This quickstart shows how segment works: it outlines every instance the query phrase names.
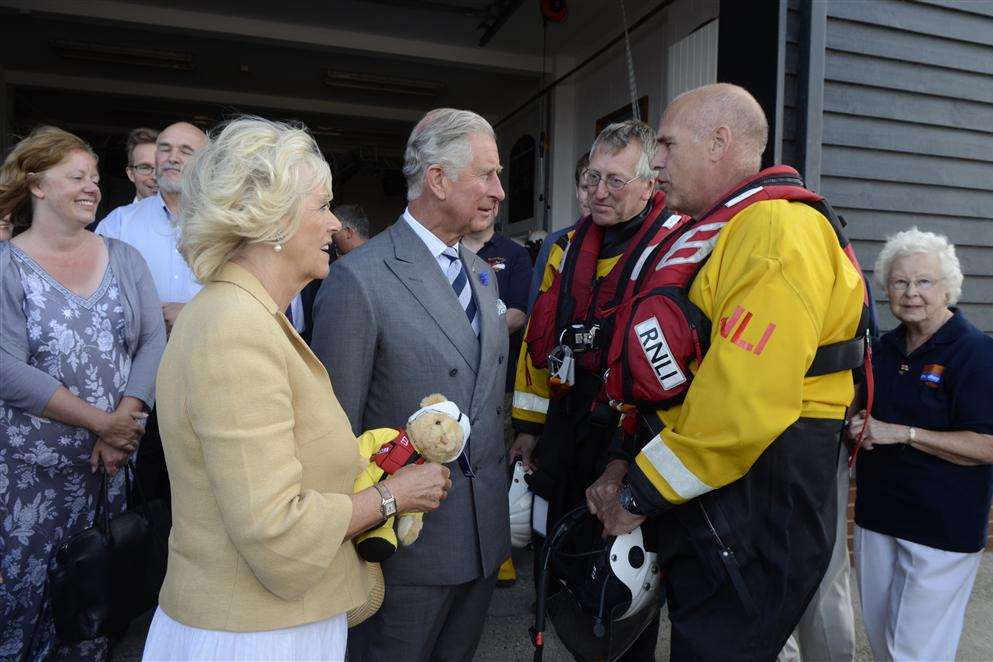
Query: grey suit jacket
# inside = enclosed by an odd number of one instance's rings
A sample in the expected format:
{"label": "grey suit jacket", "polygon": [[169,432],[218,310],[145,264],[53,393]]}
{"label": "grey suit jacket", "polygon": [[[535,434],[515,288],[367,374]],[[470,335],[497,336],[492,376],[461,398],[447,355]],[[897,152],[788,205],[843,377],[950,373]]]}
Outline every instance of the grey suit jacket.
{"label": "grey suit jacket", "polygon": [[453,485],[441,507],[425,517],[423,530],[416,544],[400,550],[382,566],[388,583],[412,585],[453,585],[490,575],[509,554],[509,524],[505,459],[503,396],[508,350],[508,335],[504,315],[497,312],[497,279],[488,265],[469,250],[460,247],[478,309],[481,334],[477,339],[449,283],[424,243],[403,219],[333,265],[316,298],[312,349],[328,369],[335,394],[357,434],[369,428],[401,426],[426,395],[436,392],[444,394],[470,416],[472,428],[467,451],[476,477],[466,479],[456,462],[450,463]]}

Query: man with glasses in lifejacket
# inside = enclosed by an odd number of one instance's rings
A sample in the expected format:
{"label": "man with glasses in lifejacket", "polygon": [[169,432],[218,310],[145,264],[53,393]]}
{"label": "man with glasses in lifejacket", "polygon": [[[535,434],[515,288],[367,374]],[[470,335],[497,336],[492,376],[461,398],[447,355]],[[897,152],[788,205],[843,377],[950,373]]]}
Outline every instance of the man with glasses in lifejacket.
{"label": "man with glasses in lifejacket", "polygon": [[[617,306],[640,256],[686,219],[666,209],[664,193],[658,191],[652,163],[657,147],[654,131],[644,122],[631,120],[606,126],[591,147],[589,167],[581,182],[588,192],[591,213],[552,246],[519,358],[513,400],[513,423],[517,435],[507,458],[512,462],[520,456],[531,473],[527,480],[535,494],[534,530],[539,537],[549,534],[563,514],[585,501],[585,489],[602,474],[607,449],[617,429],[618,414],[603,397],[603,378],[611,330],[611,311]],[[647,636],[649,656],[653,655],[658,622]]]}
{"label": "man with glasses in lifejacket", "polygon": [[[613,462],[612,473],[588,491],[589,503],[610,535],[628,532],[651,517],[659,534],[667,587],[673,659],[774,659],[798,622],[827,568],[835,541],[836,467],[845,412],[854,395],[854,373],[865,361],[866,302],[863,278],[835,214],[821,197],[805,189],[794,169],[779,165],[759,172],[769,130],[762,108],[746,90],[721,83],[686,92],[671,103],[661,120],[655,166],[669,205],[694,219],[645,262],[650,297],[632,296],[613,337],[621,339],[607,390],[636,421],[636,446],[631,463]],[[672,362],[657,360],[663,345]]]}

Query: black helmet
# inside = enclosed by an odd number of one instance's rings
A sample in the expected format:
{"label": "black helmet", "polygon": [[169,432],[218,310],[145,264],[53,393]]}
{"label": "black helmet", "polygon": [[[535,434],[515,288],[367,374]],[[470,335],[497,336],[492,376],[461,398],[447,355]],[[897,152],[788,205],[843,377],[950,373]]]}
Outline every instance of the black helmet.
{"label": "black helmet", "polygon": [[658,555],[648,549],[641,526],[626,535],[603,538],[603,527],[582,505],[563,516],[541,550],[535,625],[532,632],[536,660],[541,660],[545,614],[566,647],[579,662],[615,661],[633,644],[657,615],[662,601]]}

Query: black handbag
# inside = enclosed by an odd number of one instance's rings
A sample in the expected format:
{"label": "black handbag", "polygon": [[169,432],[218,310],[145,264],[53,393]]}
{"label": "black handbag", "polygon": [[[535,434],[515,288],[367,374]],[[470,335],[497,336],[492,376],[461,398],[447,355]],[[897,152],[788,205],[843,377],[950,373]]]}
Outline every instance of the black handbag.
{"label": "black handbag", "polygon": [[127,511],[110,518],[107,490],[107,475],[103,475],[93,525],[73,536],[59,548],[49,572],[49,581],[55,629],[59,639],[71,642],[118,634],[125,630],[132,619],[155,606],[165,574],[168,551],[167,537],[171,521],[169,510],[163,500],[146,501],[130,462],[124,468]]}

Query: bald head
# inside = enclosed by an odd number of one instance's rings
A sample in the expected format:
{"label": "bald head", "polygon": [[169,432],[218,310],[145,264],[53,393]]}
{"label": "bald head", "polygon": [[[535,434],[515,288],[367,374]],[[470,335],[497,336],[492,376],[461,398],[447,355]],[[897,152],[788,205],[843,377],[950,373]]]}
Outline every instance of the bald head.
{"label": "bald head", "polygon": [[156,142],[156,178],[161,192],[167,196],[179,195],[181,188],[181,175],[182,169],[188,159],[199,149],[205,145],[208,139],[205,133],[200,129],[192,124],[185,122],[180,122],[169,125],[159,135]]}
{"label": "bald head", "polygon": [[684,115],[688,124],[694,131],[698,140],[704,140],[721,127],[727,127],[730,131],[732,138],[728,156],[734,159],[740,167],[750,170],[750,175],[758,171],[768,138],[768,124],[763,110],[755,98],[744,88],[731,84],[719,83],[700,87],[682,94],[674,100],[667,111]]}
{"label": "bald head", "polygon": [[680,211],[691,214],[701,214],[725,192],[744,179],[758,173],[768,137],[768,125],[761,107],[751,94],[741,87],[728,84],[713,84],[694,89],[679,96],[667,108],[659,127],[660,150],[653,165],[661,170],[660,185],[667,193],[667,203]]}

